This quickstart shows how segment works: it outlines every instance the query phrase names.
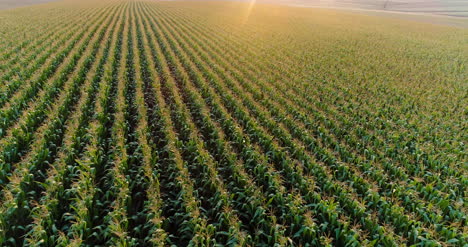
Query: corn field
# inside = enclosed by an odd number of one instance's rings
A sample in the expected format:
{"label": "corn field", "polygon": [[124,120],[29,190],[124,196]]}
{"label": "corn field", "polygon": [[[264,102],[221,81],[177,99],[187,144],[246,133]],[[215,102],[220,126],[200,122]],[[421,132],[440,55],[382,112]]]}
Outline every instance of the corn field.
{"label": "corn field", "polygon": [[137,0],[72,1],[67,0],[0,12],[0,246],[468,246],[468,155],[466,147],[468,138],[468,30],[339,11],[234,2],[200,2]]}

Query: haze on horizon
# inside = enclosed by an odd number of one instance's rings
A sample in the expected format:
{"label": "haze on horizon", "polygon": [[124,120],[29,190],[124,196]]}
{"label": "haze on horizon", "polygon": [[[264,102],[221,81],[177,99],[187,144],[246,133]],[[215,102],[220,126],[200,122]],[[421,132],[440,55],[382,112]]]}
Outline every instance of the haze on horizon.
{"label": "haze on horizon", "polygon": [[[296,6],[309,7],[319,7],[342,8],[386,11],[403,12],[418,13],[424,13],[462,17],[468,17],[468,1],[464,0],[210,0],[213,1],[244,1],[249,2],[254,1],[258,3],[276,3]],[[24,6],[49,2],[58,0],[0,0],[0,9],[9,9]]]}

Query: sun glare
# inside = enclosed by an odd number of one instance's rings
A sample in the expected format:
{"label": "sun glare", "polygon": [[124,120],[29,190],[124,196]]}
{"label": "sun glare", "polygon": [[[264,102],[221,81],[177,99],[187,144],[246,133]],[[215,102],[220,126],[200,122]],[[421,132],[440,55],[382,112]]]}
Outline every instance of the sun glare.
{"label": "sun glare", "polygon": [[242,21],[242,24],[246,24],[250,16],[255,4],[256,4],[256,0],[250,0],[250,1],[247,8]]}

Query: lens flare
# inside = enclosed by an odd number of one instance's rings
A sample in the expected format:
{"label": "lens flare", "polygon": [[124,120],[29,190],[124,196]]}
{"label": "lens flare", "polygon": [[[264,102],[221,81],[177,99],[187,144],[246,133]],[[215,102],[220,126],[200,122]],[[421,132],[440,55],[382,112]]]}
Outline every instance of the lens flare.
{"label": "lens flare", "polygon": [[247,8],[243,18],[242,20],[242,24],[246,24],[248,20],[255,5],[256,1],[257,0],[250,0],[250,1]]}

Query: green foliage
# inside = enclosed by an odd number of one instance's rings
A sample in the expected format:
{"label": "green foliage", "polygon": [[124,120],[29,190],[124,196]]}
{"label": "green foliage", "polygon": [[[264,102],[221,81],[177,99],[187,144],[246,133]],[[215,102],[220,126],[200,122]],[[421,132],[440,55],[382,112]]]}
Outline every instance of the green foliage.
{"label": "green foliage", "polygon": [[[0,181],[1,193],[0,216],[0,246],[378,246],[463,246],[467,245],[466,220],[467,163],[466,158],[466,80],[466,30],[356,15],[343,12],[257,4],[252,9],[243,3],[87,0],[75,2],[51,3],[43,8],[58,10],[51,16],[27,17],[24,21],[19,18],[36,9],[12,10],[17,16],[0,12],[0,18],[6,20],[0,31],[10,35],[0,41]],[[42,20],[32,25],[39,29],[23,35],[17,32],[35,18]]]}

